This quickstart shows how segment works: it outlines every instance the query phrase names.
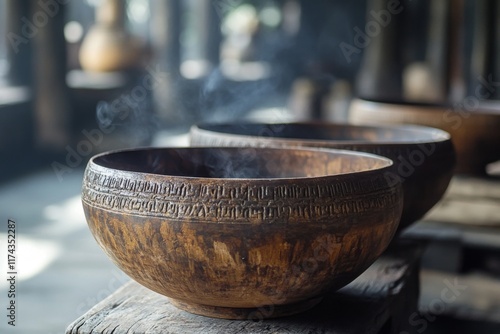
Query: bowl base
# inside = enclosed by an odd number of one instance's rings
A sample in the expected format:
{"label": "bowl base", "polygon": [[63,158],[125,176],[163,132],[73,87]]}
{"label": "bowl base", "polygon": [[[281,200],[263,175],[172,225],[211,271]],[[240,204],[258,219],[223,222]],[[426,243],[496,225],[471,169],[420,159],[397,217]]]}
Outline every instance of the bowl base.
{"label": "bowl base", "polygon": [[176,307],[187,312],[208,317],[225,319],[246,320],[252,320],[257,321],[265,319],[289,316],[309,310],[321,302],[324,297],[318,297],[291,304],[279,305],[270,305],[254,308],[237,308],[213,306],[186,302],[170,298],[171,303]]}

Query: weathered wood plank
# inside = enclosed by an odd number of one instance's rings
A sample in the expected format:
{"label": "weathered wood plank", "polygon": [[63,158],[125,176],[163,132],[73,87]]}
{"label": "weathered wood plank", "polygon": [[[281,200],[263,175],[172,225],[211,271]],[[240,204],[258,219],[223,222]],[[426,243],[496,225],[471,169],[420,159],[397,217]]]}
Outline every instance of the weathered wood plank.
{"label": "weathered wood plank", "polygon": [[500,199],[500,177],[475,177],[459,176],[455,176],[452,180],[448,189],[447,195],[451,197],[458,197],[481,198]]}
{"label": "weathered wood plank", "polygon": [[420,221],[404,231],[403,236],[410,239],[424,240],[441,242],[442,241],[459,241],[462,245],[467,246],[489,248],[497,250],[500,250],[500,227],[481,227],[470,225],[430,221]]}
{"label": "weathered wood plank", "polygon": [[[500,249],[500,179],[490,178],[464,177],[454,177],[447,193],[441,202],[423,219],[404,231],[403,236],[412,239],[429,241],[429,246],[423,257],[423,267],[442,271],[457,272],[471,264],[465,260],[472,250],[493,253],[498,253]],[[486,267],[480,269],[490,271]]]}
{"label": "weathered wood plank", "polygon": [[484,198],[470,199],[453,198],[455,199],[444,198],[429,214],[425,219],[444,222],[449,222],[457,224],[472,225],[490,227],[500,227],[500,199],[488,199]]}
{"label": "weathered wood plank", "polygon": [[489,226],[500,227],[500,178],[495,178],[455,177],[450,184],[448,191],[443,198],[429,213],[423,220],[427,220],[460,224],[482,226]]}
{"label": "weathered wood plank", "polygon": [[[409,315],[416,310],[418,295],[418,261],[422,247],[418,244],[400,241],[355,281],[338,292],[327,295],[322,303],[313,309],[300,315],[284,318],[261,321],[236,321],[208,318],[187,313],[174,307],[168,299],[149,290],[134,282],[128,283],[77,320],[67,328],[67,334],[111,333],[115,334],[136,333],[308,333],[379,333],[382,327],[389,328],[391,333],[406,330]],[[261,311],[273,311],[271,306]],[[388,327],[383,326],[389,322]]]}
{"label": "weathered wood plank", "polygon": [[421,274],[422,289],[419,308],[427,317],[422,318],[431,320],[440,315],[447,315],[463,319],[487,321],[500,323],[500,280],[494,278],[483,274],[475,273],[463,275],[459,275],[437,271],[423,270]]}

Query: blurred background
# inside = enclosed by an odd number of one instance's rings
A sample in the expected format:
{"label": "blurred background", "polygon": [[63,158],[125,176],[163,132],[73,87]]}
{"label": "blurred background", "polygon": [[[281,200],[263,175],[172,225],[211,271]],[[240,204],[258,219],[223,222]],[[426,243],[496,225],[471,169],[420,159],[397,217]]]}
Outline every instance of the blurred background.
{"label": "blurred background", "polygon": [[[302,120],[347,121],[352,99],[361,98],[377,101],[443,106],[452,109],[473,96],[481,107],[500,110],[500,2],[496,0],[447,0],[425,1],[399,0],[69,0],[0,0],[0,223],[0,254],[6,254],[6,219],[16,220],[18,228],[19,294],[18,328],[13,329],[0,322],[1,333],[60,333],[71,322],[119,287],[127,278],[107,260],[87,230],[79,199],[83,170],[90,156],[106,150],[140,146],[186,145],[189,126],[197,122],[241,120],[276,122]],[[0,283],[0,301],[5,300],[6,284]]]}
{"label": "blurred background", "polygon": [[[108,148],[151,144],[157,135],[185,132],[193,122],[263,117],[271,121],[306,119],[344,120],[352,97],[394,101],[409,101],[452,105],[475,93],[479,80],[497,82],[499,70],[498,1],[411,1],[359,0],[353,1],[243,0],[156,1],[142,0],[112,1],[96,0],[74,1],[67,0],[21,1],[3,0],[0,5],[2,38],[0,42],[1,152],[10,162],[2,165],[2,177],[47,164],[70,153],[85,136],[83,132],[98,129],[103,136],[101,144],[91,146],[92,152]],[[499,99],[498,89],[482,101]]]}

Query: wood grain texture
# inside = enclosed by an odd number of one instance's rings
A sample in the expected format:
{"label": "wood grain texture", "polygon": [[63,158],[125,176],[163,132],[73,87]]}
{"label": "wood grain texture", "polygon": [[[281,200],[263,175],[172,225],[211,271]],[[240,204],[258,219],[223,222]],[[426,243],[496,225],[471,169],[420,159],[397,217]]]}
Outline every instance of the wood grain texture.
{"label": "wood grain texture", "polygon": [[[402,208],[402,189],[400,183],[388,184],[383,173],[391,166],[388,159],[356,153],[305,150],[220,148],[214,149],[187,148],[138,150],[106,154],[90,161],[83,180],[82,201],[89,228],[101,247],[116,265],[136,281],[150,289],[176,300],[177,305],[199,314],[244,320],[266,305],[275,305],[270,317],[299,312],[313,306],[325,292],[341,288],[362,273],[387,248],[397,228]],[[219,163],[229,164],[253,151],[249,175],[256,169],[266,178],[222,178],[219,169],[206,171]]]}
{"label": "wood grain texture", "polygon": [[[384,333],[399,333],[404,330],[413,333],[408,320],[410,315],[416,311],[418,296],[418,279],[419,259],[422,249],[420,244],[401,242],[394,245],[366,271],[352,283],[335,293],[329,293],[318,306],[298,316],[275,319],[261,320],[258,316],[251,320],[240,321],[217,319],[194,315],[175,308],[168,299],[149,290],[134,282],[128,283],[77,320],[68,327],[66,334],[86,334],[109,333],[117,334],[152,333],[293,333],[299,334],[328,333],[379,333],[384,326]],[[272,311],[272,305],[260,309],[263,313]]]}
{"label": "wood grain texture", "polygon": [[500,319],[500,282],[498,278],[498,268],[500,249],[500,229],[499,208],[500,198],[499,179],[466,177],[455,177],[452,181],[449,190],[442,203],[424,220],[419,222],[407,230],[402,236],[428,242],[429,245],[422,259],[424,269],[421,273],[422,285],[420,303],[420,309],[425,315],[414,320],[420,323],[417,329],[423,329],[421,319],[433,319],[435,315],[472,320],[499,323]]}
{"label": "wood grain texture", "polygon": [[[422,270],[421,276],[422,282],[422,293],[419,305],[420,310],[430,317],[437,313],[436,311],[439,306],[439,315],[448,316],[455,318],[500,323],[500,282],[497,277],[490,276],[480,272],[465,274],[458,274],[439,271],[427,270]],[[442,298],[444,290],[447,298]]]}
{"label": "wood grain texture", "polygon": [[486,227],[500,227],[500,178],[494,178],[455,177],[450,184],[450,187],[440,203],[425,217],[425,220],[437,222],[454,225],[458,224],[467,226]]}

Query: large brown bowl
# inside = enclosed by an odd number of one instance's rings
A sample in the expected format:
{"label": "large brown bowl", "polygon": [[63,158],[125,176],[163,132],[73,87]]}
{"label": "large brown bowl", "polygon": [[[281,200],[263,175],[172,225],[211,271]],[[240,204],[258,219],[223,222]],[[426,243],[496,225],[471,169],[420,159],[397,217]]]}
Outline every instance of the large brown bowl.
{"label": "large brown bowl", "polygon": [[454,150],[448,133],[437,129],[415,126],[358,126],[346,124],[302,122],[300,123],[272,124],[209,124],[193,126],[191,130],[191,144],[201,146],[248,146],[263,147],[267,146],[290,147],[311,147],[345,149],[372,153],[388,157],[394,161],[393,167],[384,173],[388,181],[403,180],[404,196],[404,208],[399,230],[403,229],[422,217],[439,201],[445,192],[452,176],[452,172],[455,161]]}
{"label": "large brown bowl", "polygon": [[325,292],[340,288],[361,274],[386,248],[395,234],[402,209],[402,188],[400,183],[387,183],[384,173],[388,171],[392,162],[385,158],[363,153],[326,150],[227,148],[163,148],[125,151],[103,154],[91,159],[85,172],[82,194],[83,207],[90,230],[99,244],[116,265],[136,281],[152,290],[170,297],[174,305],[191,312],[215,317],[240,319],[283,316],[303,311],[317,304]]}
{"label": "large brown bowl", "polygon": [[360,99],[355,99],[351,105],[350,114],[350,121],[357,123],[402,124],[417,124],[439,128],[450,133],[457,153],[457,160],[456,173],[482,175],[486,173],[485,166],[500,159],[500,104],[495,108],[476,105],[477,101],[473,99],[464,101],[467,107],[452,107],[420,104],[379,102]]}

